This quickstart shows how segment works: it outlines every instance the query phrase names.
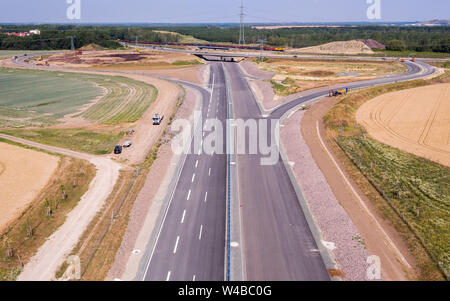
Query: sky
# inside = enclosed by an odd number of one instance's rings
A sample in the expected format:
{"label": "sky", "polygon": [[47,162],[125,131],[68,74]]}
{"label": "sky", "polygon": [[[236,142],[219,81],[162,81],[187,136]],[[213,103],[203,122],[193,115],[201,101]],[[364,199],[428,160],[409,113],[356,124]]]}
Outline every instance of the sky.
{"label": "sky", "polygon": [[[241,0],[0,0],[0,23],[167,23],[222,23],[239,22],[239,9]],[[362,21],[381,22],[408,21],[422,21],[436,19],[450,19],[450,1],[446,0],[244,0],[245,12],[245,23],[309,22],[358,22]],[[380,1],[380,19],[368,19],[367,10],[375,1]],[[67,15],[68,7],[76,1],[80,1],[80,19],[72,18],[77,15],[72,11],[71,20]]]}

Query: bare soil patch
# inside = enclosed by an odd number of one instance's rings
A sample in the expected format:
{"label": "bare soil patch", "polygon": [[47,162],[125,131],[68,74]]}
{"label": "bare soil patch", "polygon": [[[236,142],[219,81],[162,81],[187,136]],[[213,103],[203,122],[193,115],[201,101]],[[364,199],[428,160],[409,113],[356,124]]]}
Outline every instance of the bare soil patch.
{"label": "bare soil patch", "polygon": [[48,154],[0,142],[0,189],[1,193],[0,202],[0,230],[10,221],[23,211],[33,200],[47,183],[58,165],[59,158]]}
{"label": "bare soil patch", "polygon": [[358,123],[362,124],[371,136],[384,143],[441,164],[450,167],[450,83],[416,88],[385,94],[366,102],[357,110],[356,117]]}
{"label": "bare soil patch", "polygon": [[136,70],[161,69],[185,67],[187,65],[201,64],[201,60],[192,55],[181,53],[174,53],[155,51],[128,50],[110,51],[85,51],[80,55],[75,55],[72,53],[53,55],[43,59],[39,64],[59,67],[86,68],[90,68],[112,70]]}

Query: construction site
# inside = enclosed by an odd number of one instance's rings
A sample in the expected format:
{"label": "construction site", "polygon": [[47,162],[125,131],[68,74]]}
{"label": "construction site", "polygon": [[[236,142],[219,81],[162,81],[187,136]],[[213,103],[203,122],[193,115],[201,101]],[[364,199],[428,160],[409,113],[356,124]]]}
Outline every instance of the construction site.
{"label": "construction site", "polygon": [[3,25],[0,33],[0,65],[0,263],[0,281],[240,281],[444,281],[450,278],[450,68],[447,50],[448,27],[430,26],[426,33],[422,26],[406,24],[380,25],[328,23],[247,23],[245,19],[254,17],[241,0],[237,23],[129,25]]}

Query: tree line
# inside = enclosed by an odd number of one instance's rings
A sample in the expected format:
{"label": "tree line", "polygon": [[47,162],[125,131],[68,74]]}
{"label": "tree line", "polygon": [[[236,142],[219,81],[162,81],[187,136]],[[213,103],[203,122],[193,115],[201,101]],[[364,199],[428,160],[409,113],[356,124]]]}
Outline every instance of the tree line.
{"label": "tree line", "polygon": [[[399,26],[343,26],[345,27],[286,28],[267,30],[250,27],[246,27],[246,43],[258,43],[259,39],[263,38],[267,40],[267,44],[275,46],[298,48],[313,46],[335,41],[344,41],[358,39],[372,39],[377,41],[386,45],[388,50],[408,50],[421,52],[426,51],[444,52],[449,54],[450,50],[450,26],[429,27]],[[161,27],[160,30],[168,30],[179,33],[214,42],[224,42],[239,43],[239,27],[199,26],[190,26],[176,27]]]}
{"label": "tree line", "polygon": [[[0,27],[0,49],[24,49],[35,50],[58,49],[70,49],[70,36],[74,36],[74,43],[77,48],[93,43],[108,48],[120,48],[120,44],[116,40],[135,40],[137,35],[139,41],[164,43],[171,42],[179,42],[180,37],[174,34],[157,32],[155,30],[175,32],[215,43],[239,43],[239,27],[233,26],[143,26],[110,26],[50,25],[5,25]],[[259,39],[264,38],[267,44],[273,46],[298,48],[318,45],[334,41],[343,41],[357,39],[373,39],[386,45],[388,50],[401,51],[405,50],[422,52],[427,51],[450,53],[450,26],[423,27],[405,26],[359,26],[300,28],[285,28],[270,30],[258,29],[248,26],[246,30],[246,42],[250,44],[257,44]],[[28,37],[15,37],[1,34],[7,32],[19,32],[28,31],[36,28],[40,29],[41,34]]]}
{"label": "tree line", "polygon": [[[141,27],[107,26],[83,26],[61,25],[26,26],[12,25],[0,26],[0,50],[46,50],[71,49],[71,41],[70,37],[73,35],[74,47],[79,48],[94,43],[106,48],[112,49],[121,47],[117,40],[130,40],[135,41],[136,37],[141,41],[147,41],[164,43],[169,42],[179,42],[179,36],[173,34],[154,32],[151,28]],[[41,31],[40,35],[33,35],[26,37],[9,36],[4,33],[9,32],[27,32],[32,29],[38,29]]]}

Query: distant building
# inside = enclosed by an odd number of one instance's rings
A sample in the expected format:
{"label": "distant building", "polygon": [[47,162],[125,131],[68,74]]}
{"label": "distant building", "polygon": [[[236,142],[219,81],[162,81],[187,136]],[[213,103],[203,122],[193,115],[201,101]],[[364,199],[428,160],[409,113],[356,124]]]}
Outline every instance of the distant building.
{"label": "distant building", "polygon": [[9,36],[26,37],[33,35],[40,35],[40,30],[36,29],[34,29],[27,32],[6,32],[5,34]]}

